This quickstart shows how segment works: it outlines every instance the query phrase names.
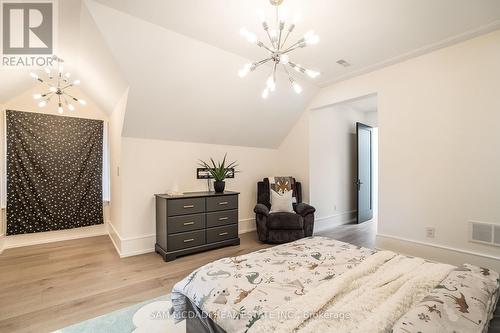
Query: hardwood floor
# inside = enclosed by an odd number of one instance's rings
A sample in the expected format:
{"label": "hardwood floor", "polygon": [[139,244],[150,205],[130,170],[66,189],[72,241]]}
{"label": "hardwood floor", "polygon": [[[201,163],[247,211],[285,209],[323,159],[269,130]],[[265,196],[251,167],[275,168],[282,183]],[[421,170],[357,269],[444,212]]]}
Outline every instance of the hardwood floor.
{"label": "hardwood floor", "polygon": [[[102,236],[26,247],[6,250],[0,257],[0,332],[48,332],[149,299],[170,293],[173,285],[199,266],[224,257],[241,255],[269,246],[258,242],[255,232],[241,235],[241,245],[219,249],[179,258],[172,262],[165,263],[159,255],[152,253],[120,259],[108,237]],[[376,221],[341,226],[318,234],[362,246],[373,247],[376,233]]]}

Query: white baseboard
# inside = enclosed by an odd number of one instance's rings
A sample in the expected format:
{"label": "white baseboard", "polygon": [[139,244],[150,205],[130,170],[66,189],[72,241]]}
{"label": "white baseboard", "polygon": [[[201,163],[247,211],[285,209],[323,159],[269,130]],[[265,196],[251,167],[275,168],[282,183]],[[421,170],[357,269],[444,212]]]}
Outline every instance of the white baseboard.
{"label": "white baseboard", "polygon": [[[122,258],[156,251],[154,247],[156,240],[156,234],[138,236],[125,238],[121,236],[112,223],[108,223],[109,236],[118,254]],[[239,221],[239,234],[255,231],[256,229],[254,218],[249,218],[247,219],[243,219]]]}
{"label": "white baseboard", "polygon": [[450,264],[458,266],[467,263],[489,268],[500,272],[500,257],[441,245],[428,243],[420,241],[412,240],[390,235],[381,234],[377,234],[376,239],[376,244],[377,248],[388,250],[408,255],[421,257],[426,259]]}
{"label": "white baseboard", "polygon": [[325,231],[337,226],[347,224],[353,222],[356,218],[356,210],[351,210],[353,211],[348,211],[324,217],[320,217],[315,219],[314,228],[314,233]]}
{"label": "white baseboard", "polygon": [[251,232],[256,230],[255,218],[247,218],[249,219],[245,219],[239,220],[239,229],[238,227],[239,234],[241,234]]}
{"label": "white baseboard", "polygon": [[5,239],[5,235],[3,234],[1,235],[0,236],[0,255],[3,252],[4,248]]}
{"label": "white baseboard", "polygon": [[[91,237],[106,235],[108,234],[106,222],[104,224],[85,227],[72,229],[53,231],[28,234],[24,234],[7,236],[3,237],[3,246],[2,250],[5,249],[21,247],[62,241]],[[0,239],[0,246],[2,241]]]}
{"label": "white baseboard", "polygon": [[131,237],[122,237],[117,231],[113,224],[109,222],[109,235],[112,242],[120,258],[123,258],[147,253],[154,252],[154,245],[156,241],[156,235],[154,234]]}

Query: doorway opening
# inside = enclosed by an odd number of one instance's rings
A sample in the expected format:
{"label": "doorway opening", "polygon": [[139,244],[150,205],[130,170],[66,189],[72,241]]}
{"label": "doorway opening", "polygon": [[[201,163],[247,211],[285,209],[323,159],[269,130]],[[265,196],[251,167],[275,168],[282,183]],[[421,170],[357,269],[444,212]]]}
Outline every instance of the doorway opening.
{"label": "doorway opening", "polygon": [[363,230],[368,229],[372,230],[375,236],[378,211],[378,111],[377,95],[373,94],[335,104],[311,111],[310,120],[310,201],[316,208],[317,215],[315,228],[318,232],[342,225],[363,223]]}

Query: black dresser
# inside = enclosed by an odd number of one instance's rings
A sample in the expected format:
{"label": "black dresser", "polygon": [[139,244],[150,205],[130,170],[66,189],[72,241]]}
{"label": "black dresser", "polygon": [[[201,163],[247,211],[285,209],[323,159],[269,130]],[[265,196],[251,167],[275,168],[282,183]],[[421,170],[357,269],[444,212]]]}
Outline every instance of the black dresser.
{"label": "black dresser", "polygon": [[240,245],[238,234],[238,193],[228,191],[223,193],[207,192],[192,192],[181,195],[156,194],[156,238],[155,251],[161,255],[165,261],[170,261],[175,259],[179,256],[207,250],[230,245]]}

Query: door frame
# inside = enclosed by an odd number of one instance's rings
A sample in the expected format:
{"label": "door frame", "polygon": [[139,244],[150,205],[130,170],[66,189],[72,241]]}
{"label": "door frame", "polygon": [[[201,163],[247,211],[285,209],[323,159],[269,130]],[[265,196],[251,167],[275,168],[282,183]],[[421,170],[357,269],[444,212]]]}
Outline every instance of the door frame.
{"label": "door frame", "polygon": [[370,162],[369,160],[370,166],[370,205],[373,219],[374,206],[373,208],[373,127],[367,125],[356,121],[356,178],[355,182],[356,186],[356,218],[357,224],[363,223],[367,221],[360,222],[359,189],[360,184],[359,173],[360,168],[359,165],[359,130],[361,129],[370,131]]}

